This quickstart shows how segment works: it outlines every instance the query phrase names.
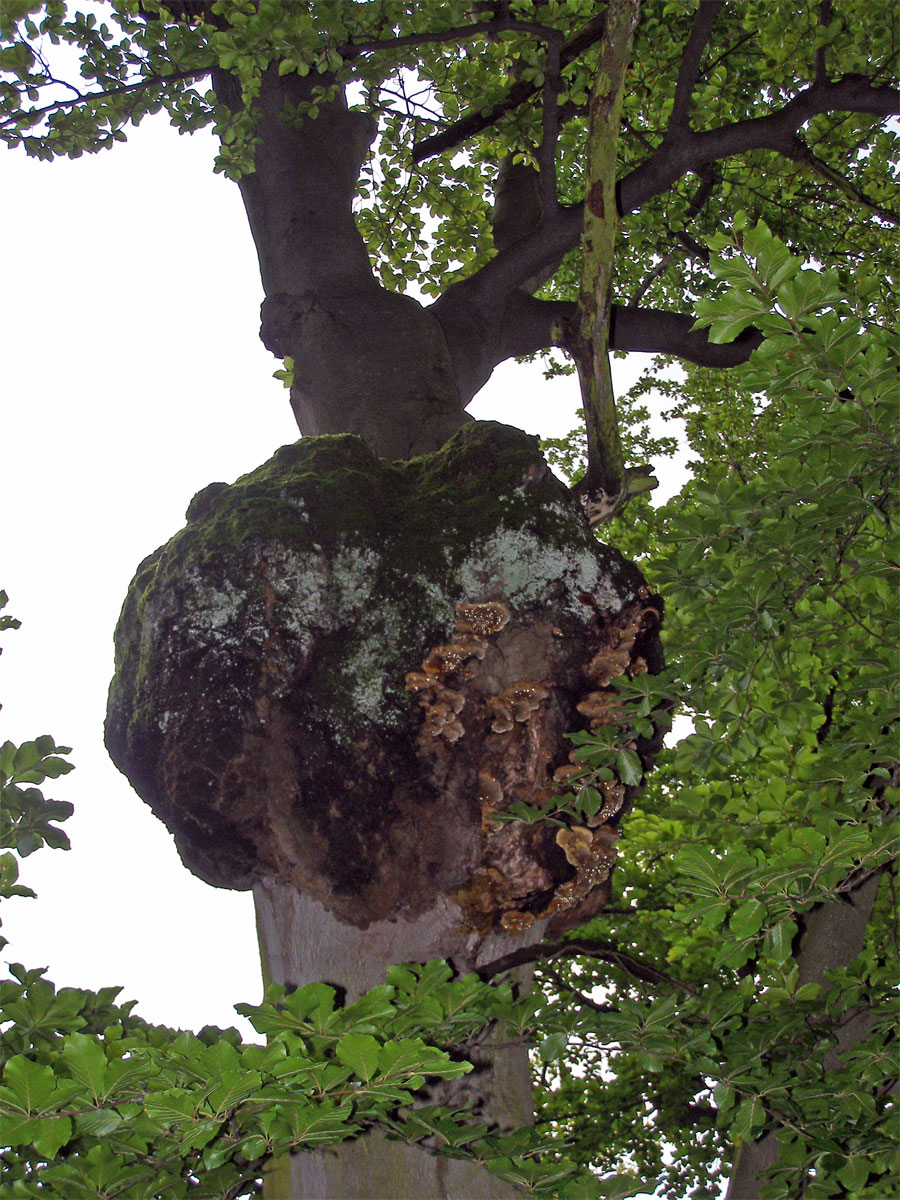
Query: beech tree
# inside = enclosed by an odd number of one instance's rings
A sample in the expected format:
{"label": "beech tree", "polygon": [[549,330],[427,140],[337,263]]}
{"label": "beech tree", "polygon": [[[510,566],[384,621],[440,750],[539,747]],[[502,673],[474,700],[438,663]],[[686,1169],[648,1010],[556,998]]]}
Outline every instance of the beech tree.
{"label": "beech tree", "polygon": [[[180,1035],[140,1023],[109,994],[60,990],[20,965],[3,985],[5,1160],[12,1195],[435,1196],[714,1194],[730,1172],[729,1196],[884,1197],[892,1186],[894,937],[889,918],[896,796],[896,673],[884,647],[895,644],[897,350],[887,333],[894,314],[896,31],[887,4],[540,0],[115,2],[102,6],[7,1],[0,17],[0,131],[8,144],[45,159],[106,149],[160,109],[184,133],[211,124],[221,144],[216,166],[239,186],[261,265],[261,338],[278,359],[302,439],[232,485],[212,483],[192,500],[185,528],[139,566],[119,623],[106,744],[140,794],[173,831],[185,865],[216,886],[254,889],[268,998],[247,1012],[267,1045],[242,1045],[232,1030]],[[580,379],[584,426],[544,450],[571,486],[551,475],[531,438],[465,415],[498,362],[536,355]],[[62,807],[35,786],[68,769],[52,738],[1,749],[7,844],[22,854],[64,843]],[[653,466],[674,444],[650,433],[644,396],[655,389],[685,424],[695,480],[663,508],[652,508]],[[614,397],[608,356],[640,350],[661,357],[628,396]],[[661,749],[675,708],[692,718],[691,735]],[[6,894],[22,894],[11,855],[1,877]],[[538,1083],[533,1118],[528,1048]]]}

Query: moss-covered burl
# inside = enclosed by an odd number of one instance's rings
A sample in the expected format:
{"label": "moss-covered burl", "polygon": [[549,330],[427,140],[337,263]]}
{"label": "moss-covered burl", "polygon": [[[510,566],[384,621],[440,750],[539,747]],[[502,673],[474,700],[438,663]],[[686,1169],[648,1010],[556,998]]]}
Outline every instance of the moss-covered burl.
{"label": "moss-covered burl", "polygon": [[559,927],[599,904],[614,853],[616,806],[593,829],[492,820],[515,800],[548,804],[572,746],[563,735],[583,727],[605,684],[590,667],[605,651],[655,667],[659,653],[654,614],[638,571],[593,537],[573,496],[547,469],[534,438],[502,425],[472,422],[437,453],[398,464],[379,459],[355,436],[304,438],[231,486],[212,484],[191,501],[185,528],[141,564],[128,593],[116,634],[116,664],[105,735],[112,758],[170,830],[188,868],[214,885],[244,889],[267,877],[292,885],[353,926],[423,912],[441,895],[458,906],[462,921],[473,930],[525,928],[536,916],[552,916]]}

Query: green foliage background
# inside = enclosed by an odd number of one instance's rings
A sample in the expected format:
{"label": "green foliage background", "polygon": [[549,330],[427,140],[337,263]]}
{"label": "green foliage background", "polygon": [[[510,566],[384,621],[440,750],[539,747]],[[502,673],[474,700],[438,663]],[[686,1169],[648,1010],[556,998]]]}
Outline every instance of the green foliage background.
{"label": "green foliage background", "polygon": [[[686,428],[697,478],[665,506],[620,520],[612,539],[635,555],[665,599],[667,672],[650,685],[692,719],[693,732],[664,753],[635,811],[628,817],[615,909],[582,932],[664,965],[672,980],[656,990],[583,958],[554,970],[547,986],[603,993],[602,1013],[579,1012],[578,1053],[558,1066],[558,1089],[542,1093],[545,1118],[561,1121],[599,1163],[632,1153],[646,1176],[664,1179],[670,1195],[719,1195],[710,1164],[767,1128],[780,1128],[781,1168],[766,1194],[783,1197],[810,1171],[804,1196],[888,1196],[896,1190],[896,1112],[889,1095],[896,1072],[896,958],[892,864],[897,854],[897,342],[886,318],[880,279],[861,272],[858,296],[847,296],[837,271],[806,269],[764,225],[739,218],[733,234],[716,239],[711,267],[729,290],[697,307],[715,339],[726,340],[751,322],[767,336],[746,366],[725,373],[689,368],[677,383],[648,377],[633,390],[632,405],[651,388],[663,389]],[[882,868],[886,871],[862,958],[821,985],[799,984],[794,952],[805,914],[815,905],[833,902]],[[859,1010],[871,1017],[869,1036],[826,1078],[823,1061],[847,1015]],[[548,450],[558,463],[578,473],[578,435]],[[598,1134],[596,1104],[613,1118]]]}

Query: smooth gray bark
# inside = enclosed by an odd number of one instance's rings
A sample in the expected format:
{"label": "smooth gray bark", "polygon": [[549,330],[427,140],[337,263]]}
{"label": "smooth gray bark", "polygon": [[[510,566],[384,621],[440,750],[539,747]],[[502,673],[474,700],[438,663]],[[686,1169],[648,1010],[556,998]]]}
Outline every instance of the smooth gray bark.
{"label": "smooth gray bark", "polygon": [[[450,956],[462,970],[472,969],[506,952],[512,946],[538,937],[543,925],[535,925],[527,936],[494,934],[484,938],[468,937],[461,941],[462,913],[452,902],[444,901],[415,920],[378,921],[363,929],[341,923],[318,902],[271,878],[253,887],[264,975],[269,981],[298,987],[318,980],[344,987],[348,1003],[385,980],[386,965],[401,961],[423,961]],[[480,1164],[440,1158],[424,1148],[386,1139],[377,1131],[331,1150],[291,1155],[289,1171],[290,1200],[334,1200],[346,1197],[365,1197],[374,1200],[506,1200],[520,1194],[512,1186],[490,1175]],[[532,1121],[530,1069],[526,1042],[511,1042],[504,1037],[497,1045],[479,1046],[479,1098],[484,1101],[478,1118],[508,1128],[522,1127]]]}

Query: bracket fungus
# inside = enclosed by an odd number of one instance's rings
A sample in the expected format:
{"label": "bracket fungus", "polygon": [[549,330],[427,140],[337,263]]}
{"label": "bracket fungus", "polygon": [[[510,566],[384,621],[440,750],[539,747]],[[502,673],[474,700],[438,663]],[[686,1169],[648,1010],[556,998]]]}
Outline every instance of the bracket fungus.
{"label": "bracket fungus", "polygon": [[522,930],[543,915],[559,923],[607,879],[614,849],[608,824],[571,835],[589,846],[576,864],[553,824],[510,820],[503,810],[522,796],[546,804],[568,762],[567,732],[585,727],[584,698],[603,692],[603,679],[639,659],[658,670],[661,651],[639,571],[591,535],[578,503],[546,467],[534,439],[502,425],[472,422],[435,454],[398,464],[377,459],[358,437],[303,438],[230,486],[209,486],[190,504],[187,526],[141,564],[129,590],[116,633],[116,669],[110,692],[106,737],[112,758],[171,831],[188,868],[214,885],[242,889],[272,878],[318,900],[342,922],[364,928],[376,920],[416,917],[438,903],[455,905],[463,928]]}

